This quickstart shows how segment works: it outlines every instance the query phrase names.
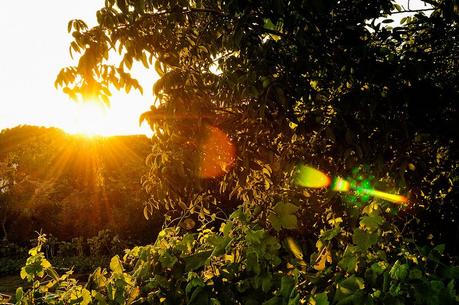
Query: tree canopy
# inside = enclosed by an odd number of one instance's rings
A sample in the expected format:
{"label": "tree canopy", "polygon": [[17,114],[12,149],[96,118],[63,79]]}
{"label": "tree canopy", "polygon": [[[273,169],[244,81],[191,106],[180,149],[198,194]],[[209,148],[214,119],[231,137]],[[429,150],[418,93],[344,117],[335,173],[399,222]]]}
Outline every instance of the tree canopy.
{"label": "tree canopy", "polygon": [[[402,26],[391,27],[390,15],[403,12],[404,8],[391,1],[336,0],[200,1],[174,0],[108,0],[97,13],[98,25],[89,29],[81,19],[68,23],[74,39],[70,46],[71,54],[80,53],[77,67],[63,68],[55,83],[73,98],[98,97],[108,103],[111,89],[144,90],[129,73],[135,61],[154,68],[161,77],[154,85],[151,110],[143,115],[154,131],[152,151],[147,160],[149,170],[142,183],[151,196],[144,212],[147,218],[154,208],[166,212],[167,223],[154,244],[128,250],[123,258],[113,257],[109,270],[96,269],[83,288],[67,275],[59,276],[40,251],[43,241],[33,250],[20,276],[40,282],[28,291],[18,290],[16,297],[20,304],[31,304],[38,297],[60,305],[69,296],[85,304],[261,304],[265,305],[334,304],[456,304],[459,273],[453,256],[457,248],[457,195],[458,163],[456,141],[458,83],[458,4],[452,0],[424,1],[427,7],[405,18]],[[340,176],[353,185],[369,185],[379,190],[407,195],[406,206],[363,194],[309,188],[294,183],[300,163],[326,181],[326,177]],[[111,58],[121,58],[114,64]]]}
{"label": "tree canopy", "polygon": [[[385,189],[409,194],[411,204],[406,214],[427,215],[422,221],[430,231],[440,223],[445,230],[434,235],[456,232],[457,208],[452,199],[456,194],[452,187],[457,178],[456,131],[456,103],[458,96],[458,25],[457,5],[450,1],[424,1],[427,8],[402,19],[404,25],[391,27],[390,14],[404,12],[405,8],[391,1],[268,1],[155,1],[111,0],[97,12],[98,25],[89,29],[81,19],[68,22],[74,39],[70,47],[71,54],[81,53],[77,67],[63,68],[56,81],[72,97],[99,97],[108,102],[112,88],[144,90],[128,72],[136,60],[148,68],[152,66],[161,77],[152,88],[155,100],[150,111],[143,115],[155,132],[153,151],[148,160],[150,171],[143,184],[151,193],[151,205],[167,209],[181,207],[188,210],[214,203],[242,202],[268,207],[287,197],[306,211],[305,222],[315,223],[314,214],[325,207],[338,205],[342,198],[320,194],[304,198],[303,190],[291,185],[292,168],[299,162],[311,164],[333,175],[352,176],[353,170],[375,178]],[[199,170],[203,143],[209,126],[215,126],[227,133],[237,149],[236,164],[220,179],[199,179]],[[120,63],[114,63],[111,57],[120,58]]]}

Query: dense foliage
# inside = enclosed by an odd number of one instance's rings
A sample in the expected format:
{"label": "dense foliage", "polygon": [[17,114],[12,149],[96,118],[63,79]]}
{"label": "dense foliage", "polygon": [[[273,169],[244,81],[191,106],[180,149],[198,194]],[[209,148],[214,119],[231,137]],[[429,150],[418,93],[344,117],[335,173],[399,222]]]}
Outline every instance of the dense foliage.
{"label": "dense foliage", "polygon": [[36,238],[36,232],[41,230],[62,240],[68,240],[77,237],[89,238],[98,234],[100,230],[109,229],[124,239],[131,239],[150,243],[161,228],[162,216],[156,216],[153,221],[146,221],[142,215],[142,204],[147,198],[139,183],[146,170],[145,159],[150,150],[148,138],[138,136],[99,138],[90,139],[79,136],[69,135],[57,129],[28,126],[21,126],[0,132],[0,180],[5,186],[0,193],[0,219],[2,226],[0,237],[19,244],[28,244],[29,240]]}
{"label": "dense foliage", "polygon": [[[458,270],[451,255],[458,254],[457,199],[458,162],[456,144],[458,84],[458,8],[454,1],[426,1],[429,17],[423,11],[404,19],[404,26],[391,28],[387,15],[404,9],[388,0],[300,1],[275,0],[265,1],[107,0],[104,7],[97,12],[98,25],[89,29],[82,20],[71,21],[68,26],[74,38],[70,49],[81,54],[77,67],[63,68],[56,81],[73,98],[97,96],[109,103],[110,89],[142,89],[129,73],[134,61],[153,66],[161,77],[152,88],[157,101],[143,117],[155,132],[152,152],[148,158],[149,172],[142,183],[150,194],[150,203],[145,210],[146,217],[156,208],[166,212],[168,228],[161,232],[154,245],[129,249],[122,260],[115,256],[110,263],[111,272],[97,269],[83,288],[67,275],[58,276],[36,247],[33,251],[21,276],[38,281],[31,291],[17,290],[17,303],[28,304],[41,299],[45,303],[120,304],[140,303],[167,304],[391,304],[457,304]],[[366,179],[380,190],[408,194],[410,204],[398,206],[373,198],[350,198],[348,194],[301,188],[291,183],[298,162],[310,164],[328,173],[357,181]],[[215,128],[227,134],[237,151],[234,164],[219,164],[221,176],[202,176],[203,160],[215,160],[206,149],[212,141],[208,139]],[[120,53],[121,63],[111,63],[114,52]],[[211,153],[224,155],[223,143]],[[48,284],[40,284],[40,277],[52,277]]]}
{"label": "dense foliage", "polygon": [[213,226],[203,226],[195,233],[186,232],[178,227],[171,227],[161,231],[156,242],[152,245],[127,249],[123,259],[116,255],[111,259],[110,270],[97,268],[84,285],[71,278],[72,270],[60,276],[40,251],[45,239],[41,236],[41,243],[29,252],[30,256],[21,271],[21,277],[33,281],[33,288],[25,292],[20,287],[15,296],[17,304],[199,304],[240,304],[287,305],[304,303],[319,304],[457,304],[455,281],[459,276],[459,267],[449,266],[442,261],[443,246],[419,248],[415,243],[404,240],[400,245],[401,234],[395,226],[385,220],[386,214],[378,204],[373,203],[350,219],[361,225],[350,232],[341,226],[342,219],[330,219],[331,225],[322,231],[314,248],[303,247],[292,237],[276,237],[266,230],[262,222],[238,209],[217,229]]}

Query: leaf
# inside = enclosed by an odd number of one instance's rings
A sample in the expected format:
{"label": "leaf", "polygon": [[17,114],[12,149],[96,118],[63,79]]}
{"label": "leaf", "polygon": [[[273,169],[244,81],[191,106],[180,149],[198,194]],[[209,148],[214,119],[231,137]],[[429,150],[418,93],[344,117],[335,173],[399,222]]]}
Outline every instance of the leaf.
{"label": "leaf", "polygon": [[389,272],[389,276],[390,275],[392,279],[403,281],[407,277],[409,270],[409,265],[407,264],[401,264],[399,260],[397,260]]}
{"label": "leaf", "polygon": [[196,224],[196,222],[191,218],[187,218],[183,220],[180,224],[181,227],[187,230],[190,230],[194,228]]}
{"label": "leaf", "polygon": [[164,268],[172,268],[178,260],[176,256],[169,253],[169,251],[165,251],[159,258],[159,260],[161,264]]}
{"label": "leaf", "polygon": [[303,260],[303,253],[301,249],[294,239],[290,237],[288,237],[286,238],[288,247],[294,256],[299,260]]}
{"label": "leaf", "polygon": [[283,303],[282,304],[282,299],[280,297],[276,296],[275,296],[270,299],[262,303],[262,305],[282,305]]}
{"label": "leaf", "polygon": [[378,236],[376,233],[369,233],[361,229],[355,229],[352,238],[353,243],[361,249],[365,251],[366,250],[377,242]]}
{"label": "leaf", "polygon": [[436,246],[435,246],[432,251],[435,251],[439,253],[439,254],[443,254],[445,250],[445,244],[440,244]]}
{"label": "leaf", "polygon": [[209,242],[213,245],[215,246],[215,247],[212,253],[212,256],[219,256],[225,254],[226,250],[226,248],[231,241],[233,239],[227,236],[225,237],[216,236],[216,237],[211,240],[210,239],[212,238],[209,238]]}
{"label": "leaf", "polygon": [[277,293],[278,295],[283,297],[283,299],[287,299],[288,300],[291,294],[291,293],[295,286],[295,282],[294,278],[287,276],[283,276],[281,279],[281,285],[280,289]]}
{"label": "leaf", "polygon": [[187,257],[183,260],[185,260],[185,270],[188,271],[192,271],[200,268],[205,265],[207,260],[211,255],[213,251],[214,250],[210,250],[206,251],[203,251]]}
{"label": "leaf", "polygon": [[335,227],[335,228],[327,230],[321,233],[320,238],[321,240],[328,241],[332,240],[335,237],[340,233],[341,229],[340,227]]}
{"label": "leaf", "polygon": [[82,292],[81,292],[83,300],[82,300],[80,304],[82,305],[86,305],[90,304],[92,300],[91,296],[91,292],[84,288],[83,288]]}
{"label": "leaf", "polygon": [[22,279],[24,280],[28,275],[28,274],[25,269],[25,267],[22,267],[20,273],[21,280]]}
{"label": "leaf", "polygon": [[353,253],[345,253],[345,254],[339,262],[338,265],[340,267],[344,270],[349,273],[357,271],[356,270],[358,261],[358,257]]}
{"label": "leaf", "polygon": [[148,208],[146,205],[143,210],[144,218],[145,216],[146,220],[149,220],[149,215],[148,215],[149,213]]}
{"label": "leaf", "polygon": [[269,272],[268,272],[264,274],[262,278],[262,282],[261,287],[263,292],[267,293],[272,286],[272,274]]}
{"label": "leaf", "polygon": [[21,302],[24,295],[24,292],[22,287],[18,287],[20,288],[17,288],[15,296],[16,302],[16,304],[22,304]]}
{"label": "leaf", "polygon": [[334,302],[338,301],[338,304],[346,304],[345,299],[347,297],[354,295],[356,291],[357,291],[361,290],[365,288],[364,280],[361,278],[354,275],[353,275],[348,278],[345,279],[338,283],[336,291],[334,298]]}
{"label": "leaf", "polygon": [[205,287],[197,287],[193,292],[187,304],[190,305],[204,305],[209,304],[210,298],[209,293]]}
{"label": "leaf", "polygon": [[159,60],[156,60],[155,63],[155,70],[161,78],[165,73],[163,69],[162,70],[161,64]]}
{"label": "leaf", "polygon": [[70,20],[68,23],[67,28],[69,34],[71,32],[74,20]]}
{"label": "leaf", "polygon": [[409,274],[409,278],[414,280],[418,279],[422,279],[423,278],[423,274],[421,270],[417,268],[410,270]]}
{"label": "leaf", "polygon": [[384,220],[384,218],[378,215],[373,215],[369,216],[364,216],[361,218],[360,225],[368,229],[370,230],[368,231],[374,231],[378,229],[381,224],[383,224]]}
{"label": "leaf", "polygon": [[272,225],[275,230],[278,231],[282,228],[287,229],[296,229],[298,225],[297,224],[297,218],[295,214],[299,208],[295,205],[290,203],[279,202],[274,208],[273,211],[269,214],[268,218]]}
{"label": "leaf", "polygon": [[112,257],[111,261],[110,262],[110,269],[115,273],[122,273],[123,271],[123,269],[122,264],[117,254],[116,256]]}
{"label": "leaf", "polygon": [[323,293],[316,294],[312,296],[311,297],[308,302],[308,305],[328,305],[330,304],[328,300],[327,293],[325,292],[321,292]]}
{"label": "leaf", "polygon": [[332,262],[332,258],[331,253],[327,248],[322,254],[319,259],[317,263],[313,266],[315,270],[320,271],[324,270],[327,262],[331,263]]}

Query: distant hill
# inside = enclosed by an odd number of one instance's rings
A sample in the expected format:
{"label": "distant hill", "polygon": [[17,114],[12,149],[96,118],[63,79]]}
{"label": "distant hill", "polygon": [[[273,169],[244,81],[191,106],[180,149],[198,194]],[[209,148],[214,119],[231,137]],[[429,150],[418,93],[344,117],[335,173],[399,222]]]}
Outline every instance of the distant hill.
{"label": "distant hill", "polygon": [[[150,140],[144,136],[85,137],[67,134],[60,129],[31,126],[20,126],[15,128],[2,130],[0,134],[0,160],[14,159],[17,166],[17,170],[28,183],[19,196],[10,199],[12,208],[6,218],[5,226],[8,232],[8,239],[12,241],[25,241],[36,236],[35,231],[42,230],[46,233],[50,233],[61,239],[68,239],[79,236],[89,237],[95,235],[100,230],[109,228],[122,237],[148,241],[153,239],[161,219],[147,221],[143,216],[143,204],[148,197],[140,185],[141,178],[146,172],[145,159],[151,149]],[[5,211],[0,210],[0,220],[5,218]]]}

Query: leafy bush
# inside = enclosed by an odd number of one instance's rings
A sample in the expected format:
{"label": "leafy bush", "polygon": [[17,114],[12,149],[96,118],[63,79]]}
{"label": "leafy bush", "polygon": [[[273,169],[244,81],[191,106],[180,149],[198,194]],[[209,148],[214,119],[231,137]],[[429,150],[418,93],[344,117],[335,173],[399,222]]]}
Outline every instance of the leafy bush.
{"label": "leafy bush", "polygon": [[59,257],[64,257],[83,256],[88,254],[89,253],[88,248],[88,244],[87,240],[83,237],[79,236],[81,237],[76,237],[71,240],[70,242],[64,241],[59,242],[58,247],[57,253]]}
{"label": "leafy bush", "polygon": [[26,258],[17,258],[1,257],[0,260],[0,275],[7,275],[18,274],[21,268],[24,264],[26,260]]}
{"label": "leafy bush", "polygon": [[[417,248],[413,241],[404,237],[391,222],[390,209],[373,202],[352,216],[329,219],[330,228],[322,230],[315,244],[315,249],[309,249],[301,240],[290,235],[291,231],[282,229],[278,232],[272,228],[263,226],[263,220],[240,207],[216,229],[215,222],[210,221],[195,232],[183,232],[180,226],[166,228],[161,232],[153,245],[137,247],[127,250],[122,258],[115,256],[111,259],[109,269],[97,268],[89,277],[86,285],[78,284],[69,271],[60,277],[41,251],[45,238],[41,236],[39,245],[31,250],[26,264],[21,271],[21,277],[36,282],[30,290],[17,289],[16,304],[32,304],[45,299],[47,304],[77,303],[82,304],[179,304],[261,304],[265,305],[326,304],[454,304],[459,301],[456,290],[459,277],[459,267],[446,264],[443,254],[444,246],[437,246],[433,249]],[[281,216],[280,222],[296,218],[294,211]]]}
{"label": "leafy bush", "polygon": [[119,239],[118,235],[114,235],[109,229],[99,231],[97,235],[91,238],[87,239],[87,243],[88,243],[91,256],[101,256],[114,255],[123,251],[124,247],[124,243]]}
{"label": "leafy bush", "polygon": [[18,245],[14,243],[1,243],[0,246],[0,257],[25,257],[27,254],[27,249]]}
{"label": "leafy bush", "polygon": [[56,270],[72,270],[79,274],[84,274],[91,273],[98,267],[108,267],[110,261],[110,257],[106,256],[99,256],[95,257],[91,256],[69,256],[61,257],[57,256],[51,260],[52,265],[54,266]]}
{"label": "leafy bush", "polygon": [[0,246],[0,275],[6,275],[17,274],[22,266],[25,262],[27,257],[27,249],[18,245],[14,243],[2,243]]}

